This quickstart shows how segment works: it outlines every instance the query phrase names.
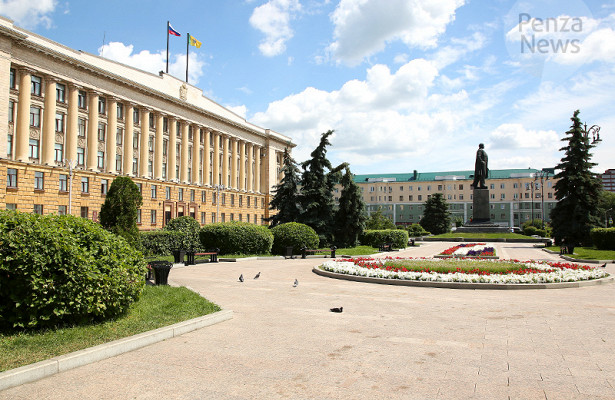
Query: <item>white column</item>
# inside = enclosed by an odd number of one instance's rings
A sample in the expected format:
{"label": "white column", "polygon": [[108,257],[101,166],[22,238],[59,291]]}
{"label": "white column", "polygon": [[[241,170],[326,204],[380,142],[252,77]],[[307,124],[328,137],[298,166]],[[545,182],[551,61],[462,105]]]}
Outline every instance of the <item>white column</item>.
{"label": "white column", "polygon": [[149,144],[149,117],[151,110],[147,109],[142,109],[140,113],[140,141],[139,172],[138,176],[143,177],[148,177]]}
{"label": "white column", "polygon": [[20,75],[19,94],[18,100],[17,121],[15,132],[15,159],[18,161],[28,161],[29,132],[30,122],[29,124],[31,100],[31,74],[35,71],[25,68],[20,68],[19,71]]}
{"label": "white column", "polygon": [[88,108],[88,120],[87,143],[86,153],[87,157],[86,168],[89,170],[97,170],[98,134],[98,110],[99,92],[91,91],[87,93],[89,97]]}
{"label": "white column", "polygon": [[132,176],[132,164],[134,156],[133,153],[134,124],[134,104],[127,103],[125,109],[125,127],[124,131],[123,152],[123,173],[127,175]]}
{"label": "white column", "polygon": [[116,162],[117,130],[117,99],[113,97],[108,97],[107,122],[106,149],[106,172],[111,173],[116,173]]}

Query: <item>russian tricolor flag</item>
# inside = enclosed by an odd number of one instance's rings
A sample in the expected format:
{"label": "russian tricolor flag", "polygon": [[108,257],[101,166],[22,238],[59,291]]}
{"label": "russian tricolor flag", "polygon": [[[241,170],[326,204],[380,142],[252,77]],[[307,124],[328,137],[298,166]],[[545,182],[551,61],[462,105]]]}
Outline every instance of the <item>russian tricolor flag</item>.
{"label": "russian tricolor flag", "polygon": [[175,36],[181,36],[181,34],[175,30],[173,28],[169,23],[168,28],[168,33]]}

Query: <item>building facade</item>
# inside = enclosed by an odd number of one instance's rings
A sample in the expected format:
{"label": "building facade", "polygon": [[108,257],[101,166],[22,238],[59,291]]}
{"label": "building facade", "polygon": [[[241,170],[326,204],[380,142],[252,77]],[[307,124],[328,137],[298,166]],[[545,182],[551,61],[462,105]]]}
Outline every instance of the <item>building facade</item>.
{"label": "building facade", "polygon": [[615,169],[607,169],[604,173],[600,175],[603,187],[604,190],[607,191],[615,193]]}
{"label": "building facade", "polygon": [[269,198],[271,189],[279,181],[283,150],[294,147],[289,137],[254,125],[204,96],[201,90],[162,72],[156,75],[87,53],[71,49],[15,26],[9,19],[0,17],[0,131],[0,207],[44,214],[70,214],[96,220],[108,189],[114,178],[120,175],[130,176],[141,189],[143,200],[138,222],[141,229],[157,229],[176,216],[190,215],[202,224],[235,220],[260,224],[269,216]]}
{"label": "building facade", "polygon": [[[355,175],[355,182],[361,187],[368,214],[379,210],[397,225],[408,225],[419,222],[422,216],[425,201],[435,193],[442,193],[448,204],[453,219],[461,218],[464,222],[471,221],[473,197],[471,185],[474,171],[453,171],[420,173],[416,171],[409,174],[381,174]],[[521,226],[524,222],[534,219],[544,219],[548,223],[550,212],[556,203],[555,196],[555,182],[552,170],[520,169],[509,169],[507,170],[490,170],[486,184],[489,188],[491,222],[504,226]],[[341,188],[336,186],[334,197],[339,200]]]}

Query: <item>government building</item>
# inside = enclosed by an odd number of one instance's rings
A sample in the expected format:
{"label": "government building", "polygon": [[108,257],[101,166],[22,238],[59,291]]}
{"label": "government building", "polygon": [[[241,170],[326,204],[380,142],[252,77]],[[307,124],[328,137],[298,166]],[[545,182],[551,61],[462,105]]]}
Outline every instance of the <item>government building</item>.
{"label": "government building", "polygon": [[[470,186],[473,181],[474,171],[415,172],[411,173],[355,175],[354,181],[362,189],[363,197],[369,214],[379,210],[397,225],[408,225],[419,222],[422,216],[425,201],[435,193],[442,193],[449,206],[452,218],[466,222],[472,219],[473,190]],[[489,190],[491,222],[502,226],[519,227],[525,222],[534,219],[544,219],[545,223],[550,221],[549,215],[556,203],[555,194],[555,185],[556,181],[553,177],[553,169],[507,169],[505,170],[490,170],[486,183]],[[333,197],[339,200],[341,187],[337,186]]]}
{"label": "government building", "polygon": [[0,118],[0,207],[41,214],[71,214],[96,221],[110,184],[117,175],[130,176],[140,189],[144,200],[137,219],[141,230],[161,228],[172,218],[189,214],[202,224],[235,220],[264,225],[263,219],[269,217],[269,201],[272,189],[279,181],[283,150],[295,146],[289,137],[255,125],[204,96],[201,90],[165,73],[152,74],[94,55],[69,48],[15,26],[11,20],[0,17]]}

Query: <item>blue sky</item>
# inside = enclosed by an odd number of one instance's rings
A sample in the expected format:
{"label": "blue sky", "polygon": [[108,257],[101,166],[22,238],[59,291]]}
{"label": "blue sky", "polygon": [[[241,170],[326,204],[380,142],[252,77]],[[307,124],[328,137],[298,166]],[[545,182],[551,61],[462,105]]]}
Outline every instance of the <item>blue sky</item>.
{"label": "blue sky", "polygon": [[615,167],[613,136],[615,128],[615,2],[569,0],[563,1],[393,0],[238,0],[115,1],[0,0],[0,14],[15,20],[15,24],[70,47],[103,56],[153,72],[164,69],[167,19],[183,37],[170,39],[171,74],[184,78],[187,31],[203,43],[201,49],[190,48],[190,83],[202,89],[205,95],[257,124],[289,136],[297,145],[293,154],[297,161],[305,161],[325,130],[335,129],[328,155],[334,165],[347,160],[358,174],[472,169],[477,145],[484,141],[492,168],[552,168],[562,157],[560,140],[568,129],[573,111],[580,108],[582,121],[600,125],[602,142],[594,149],[595,172]]}

